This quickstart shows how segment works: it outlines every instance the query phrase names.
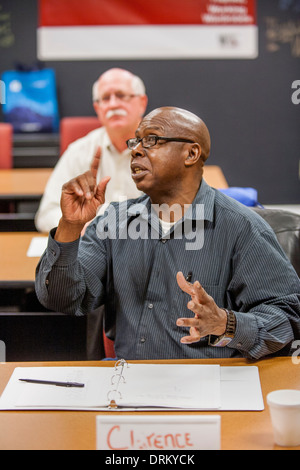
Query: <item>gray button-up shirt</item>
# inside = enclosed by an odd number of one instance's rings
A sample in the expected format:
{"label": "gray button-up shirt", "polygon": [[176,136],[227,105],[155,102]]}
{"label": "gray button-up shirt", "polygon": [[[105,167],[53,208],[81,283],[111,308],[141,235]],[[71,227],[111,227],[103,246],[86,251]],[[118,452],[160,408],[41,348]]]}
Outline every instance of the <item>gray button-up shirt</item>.
{"label": "gray button-up shirt", "polygon": [[[208,186],[203,179],[195,200],[186,213],[184,218],[175,224],[168,235],[163,235],[158,218],[147,195],[135,200],[111,204],[106,213],[91,223],[82,239],[69,243],[57,243],[50,233],[48,247],[37,268],[36,291],[40,302],[50,309],[80,315],[93,311],[102,304],[107,306],[106,321],[116,326],[115,348],[117,356],[128,359],[187,358],[201,358],[242,356],[256,359],[278,351],[300,335],[300,284],[299,279],[278,243],[274,233],[262,218],[248,208]],[[195,316],[187,307],[190,297],[177,286],[176,275],[178,271],[191,276],[191,282],[198,280],[219,307],[234,310],[237,321],[236,335],[229,345],[223,348],[208,346],[208,336],[191,345],[180,343],[180,338],[188,333],[175,324],[179,317]]]}

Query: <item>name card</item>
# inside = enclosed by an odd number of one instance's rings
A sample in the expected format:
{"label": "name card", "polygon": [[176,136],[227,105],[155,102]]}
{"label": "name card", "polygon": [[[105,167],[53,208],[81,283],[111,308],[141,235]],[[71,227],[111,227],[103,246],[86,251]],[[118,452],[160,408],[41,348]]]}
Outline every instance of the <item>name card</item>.
{"label": "name card", "polygon": [[219,415],[151,415],[147,414],[131,415],[109,415],[103,414],[96,417],[97,435],[97,450],[112,450],[116,451],[141,450],[176,450],[180,451],[197,450],[220,450],[221,424],[221,419]]}

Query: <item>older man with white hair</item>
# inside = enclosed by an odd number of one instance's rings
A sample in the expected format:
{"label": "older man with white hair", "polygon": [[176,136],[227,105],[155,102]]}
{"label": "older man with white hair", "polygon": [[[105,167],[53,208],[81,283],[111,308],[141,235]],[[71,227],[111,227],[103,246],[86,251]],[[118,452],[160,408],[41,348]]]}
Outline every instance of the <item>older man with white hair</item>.
{"label": "older man with white hair", "polygon": [[98,152],[101,156],[97,180],[107,176],[111,178],[106,191],[106,203],[122,199],[139,197],[141,193],[137,189],[131,177],[130,166],[130,152],[127,147],[126,141],[134,136],[137,128],[145,112],[148,100],[143,82],[139,77],[126,70],[118,68],[112,68],[102,74],[93,87],[93,106],[102,126],[71,144],[60,158],[48,182],[39,208],[35,220],[36,227],[39,231],[46,232],[57,226],[61,217],[60,198],[63,184],[78,175],[90,169],[94,157]]}

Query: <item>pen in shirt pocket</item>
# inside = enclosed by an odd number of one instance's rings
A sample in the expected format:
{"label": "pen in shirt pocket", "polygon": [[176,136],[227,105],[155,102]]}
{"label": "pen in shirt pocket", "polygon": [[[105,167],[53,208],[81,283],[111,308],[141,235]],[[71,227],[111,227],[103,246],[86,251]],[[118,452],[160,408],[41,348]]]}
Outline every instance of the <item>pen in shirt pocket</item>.
{"label": "pen in shirt pocket", "polygon": [[190,283],[191,283],[192,277],[192,272],[190,271],[186,277],[186,281]]}

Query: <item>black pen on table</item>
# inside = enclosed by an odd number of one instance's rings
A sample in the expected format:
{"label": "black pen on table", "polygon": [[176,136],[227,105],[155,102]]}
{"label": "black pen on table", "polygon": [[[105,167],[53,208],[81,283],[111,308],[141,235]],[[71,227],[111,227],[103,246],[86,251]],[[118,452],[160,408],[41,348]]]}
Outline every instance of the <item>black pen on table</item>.
{"label": "black pen on table", "polygon": [[29,379],[19,379],[20,381],[28,383],[37,384],[51,385],[63,387],[70,387],[83,388],[84,386],[84,384],[75,382],[69,382],[49,381],[45,380]]}

